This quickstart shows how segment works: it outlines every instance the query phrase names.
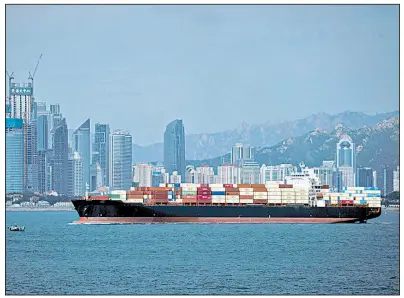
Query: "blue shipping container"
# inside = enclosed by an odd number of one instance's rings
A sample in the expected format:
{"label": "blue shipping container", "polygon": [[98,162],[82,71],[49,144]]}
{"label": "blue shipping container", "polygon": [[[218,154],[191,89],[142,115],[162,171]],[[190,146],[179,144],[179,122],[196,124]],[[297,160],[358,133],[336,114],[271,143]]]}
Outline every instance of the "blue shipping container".
{"label": "blue shipping container", "polygon": [[223,191],[212,191],[212,195],[225,195],[225,192]]}

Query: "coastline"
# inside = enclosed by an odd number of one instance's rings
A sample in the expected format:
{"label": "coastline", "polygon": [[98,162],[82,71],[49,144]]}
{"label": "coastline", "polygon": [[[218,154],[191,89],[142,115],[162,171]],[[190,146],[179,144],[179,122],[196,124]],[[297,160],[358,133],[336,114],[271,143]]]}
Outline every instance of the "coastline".
{"label": "coastline", "polygon": [[6,212],[10,211],[11,212],[22,211],[26,212],[45,211],[75,211],[75,209],[73,208],[67,208],[69,207],[64,208],[60,207],[56,208],[49,208],[31,207],[32,208],[26,207],[17,207],[7,208],[6,206]]}

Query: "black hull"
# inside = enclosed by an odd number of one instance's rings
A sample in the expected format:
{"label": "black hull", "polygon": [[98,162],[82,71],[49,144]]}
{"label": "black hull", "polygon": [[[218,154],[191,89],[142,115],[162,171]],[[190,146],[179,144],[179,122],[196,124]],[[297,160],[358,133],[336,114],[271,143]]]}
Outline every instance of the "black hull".
{"label": "black hull", "polygon": [[92,200],[94,201],[78,200],[74,200],[73,203],[81,219],[91,220],[112,219],[109,221],[120,221],[125,222],[145,220],[163,218],[167,221],[175,222],[176,220],[180,221],[200,221],[202,217],[208,222],[214,220],[219,221],[227,219],[251,219],[258,222],[260,219],[268,221],[272,221],[286,219],[297,222],[301,219],[302,221],[323,222],[329,220],[333,222],[363,222],[381,215],[381,208],[355,207],[313,207],[297,205],[293,206],[243,205],[245,206],[195,206],[173,205],[145,205],[138,203],[129,203],[111,200],[104,201]]}

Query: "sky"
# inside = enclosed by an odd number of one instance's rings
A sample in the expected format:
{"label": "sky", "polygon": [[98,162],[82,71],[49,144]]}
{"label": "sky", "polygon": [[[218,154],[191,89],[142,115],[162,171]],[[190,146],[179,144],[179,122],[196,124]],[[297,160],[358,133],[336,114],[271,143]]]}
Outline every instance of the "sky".
{"label": "sky", "polygon": [[87,118],[91,118],[92,128],[96,122],[111,124],[111,129],[125,129],[131,132],[135,144],[146,145],[162,141],[166,124],[175,119],[183,119],[186,133],[218,132],[239,127],[242,122],[250,124],[273,123],[298,119],[320,112],[334,114],[348,110],[372,114],[399,110],[399,6],[372,6],[256,5],[68,5],[6,5],[6,67],[9,73],[14,72],[15,82],[28,82],[28,72],[34,70],[38,56],[43,55],[35,77],[35,99],[50,104],[59,103],[70,130],[79,127]]}

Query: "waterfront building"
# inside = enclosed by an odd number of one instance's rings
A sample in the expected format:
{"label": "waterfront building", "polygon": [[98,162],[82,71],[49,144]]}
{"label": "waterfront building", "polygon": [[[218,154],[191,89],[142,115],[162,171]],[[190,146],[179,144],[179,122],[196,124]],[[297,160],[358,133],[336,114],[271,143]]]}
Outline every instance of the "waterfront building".
{"label": "waterfront building", "polygon": [[23,181],[24,175],[24,140],[23,119],[13,118],[6,118],[6,176],[6,193],[22,193],[24,189]]}
{"label": "waterfront building", "polygon": [[219,184],[236,184],[241,183],[241,168],[235,166],[234,164],[225,163],[218,167],[218,172],[217,177],[218,175],[217,182]]}
{"label": "waterfront building", "polygon": [[52,156],[53,154],[52,163],[52,167],[51,171],[52,175],[52,190],[56,191],[59,194],[67,194],[68,191],[67,186],[67,182],[68,178],[67,174],[68,166],[68,131],[67,126],[66,119],[63,118],[59,123],[57,127],[54,128],[52,132],[53,137]]}
{"label": "waterfront building", "polygon": [[397,170],[393,172],[393,191],[399,191],[399,166],[397,166]]}
{"label": "waterfront building", "polygon": [[365,167],[358,167],[356,171],[356,186],[361,187],[372,187],[374,186],[373,181],[373,171],[371,168]]}
{"label": "waterfront building", "polygon": [[181,175],[178,175],[180,174],[176,171],[174,171],[170,176],[170,183],[172,184],[177,183],[181,183]]}
{"label": "waterfront building", "polygon": [[183,122],[182,120],[174,120],[166,126],[164,137],[164,166],[167,172],[170,173],[177,172],[179,176],[184,176],[185,172],[185,132]]}
{"label": "waterfront building", "polygon": [[237,143],[231,150],[231,163],[235,165],[237,167],[242,167],[245,162],[248,161],[254,161],[255,152],[255,148],[249,146],[245,146],[241,143]]}
{"label": "waterfront building", "polygon": [[260,182],[260,168],[259,164],[253,161],[245,161],[241,169],[241,182],[244,184],[259,184]]}
{"label": "waterfront building", "polygon": [[83,163],[79,153],[78,152],[74,152],[69,156],[68,165],[68,195],[70,196],[79,197],[85,195],[85,190],[83,193]]}
{"label": "waterfront building", "polygon": [[289,176],[293,173],[297,172],[297,168],[291,164],[283,164],[272,166],[267,166],[263,164],[260,169],[260,183],[264,184],[271,181],[278,182],[283,182],[287,176]]}
{"label": "waterfront building", "polygon": [[[37,174],[38,186],[38,190],[41,194],[48,190],[47,185],[47,174],[49,161],[48,156],[49,156],[48,151],[48,139],[49,135],[48,122],[48,115],[44,114],[38,115],[37,124],[37,156],[38,170]],[[43,107],[43,105],[38,105],[39,107]],[[37,111],[42,112],[42,109]],[[46,110],[46,104],[45,107]]]}
{"label": "waterfront building", "polygon": [[195,180],[195,174],[196,172],[194,166],[190,165],[187,165],[185,171],[185,183],[196,183]]}
{"label": "waterfront building", "polygon": [[199,167],[196,168],[194,175],[194,183],[201,184],[213,184],[214,182],[214,171],[212,167],[208,167],[210,166],[204,164]]}
{"label": "waterfront building", "polygon": [[342,179],[343,187],[349,187],[355,185],[355,180],[356,158],[356,149],[355,145],[352,140],[348,135],[342,135],[340,140],[337,144],[337,149],[336,160],[337,168],[340,168],[342,175]]}
{"label": "waterfront building", "polygon": [[110,134],[109,149],[109,182],[110,190],[127,190],[131,188],[132,182],[132,137],[129,132],[122,130],[117,130]]}
{"label": "waterfront building", "polygon": [[90,167],[90,191],[93,191],[105,185],[105,183],[103,183],[103,174],[101,165],[97,162],[93,163],[92,163]]}
{"label": "waterfront building", "polygon": [[377,184],[378,187],[381,191],[382,196],[385,197],[393,191],[394,184],[393,181],[393,169],[389,166],[387,165],[383,165],[380,167],[380,171],[378,171]]}
{"label": "waterfront building", "polygon": [[135,167],[134,166],[135,170],[134,177],[133,181],[139,183],[140,188],[141,187],[148,187],[152,186],[152,174],[154,169],[153,165],[146,163],[137,163]]}
{"label": "waterfront building", "polygon": [[82,178],[83,176],[82,189],[82,193],[85,193],[86,189],[86,185],[90,186],[90,172],[91,154],[91,150],[90,143],[91,145],[90,136],[90,119],[87,119],[73,134],[73,151],[78,153],[80,157],[81,161],[83,165],[83,173]]}
{"label": "waterfront building", "polygon": [[108,176],[109,170],[109,142],[110,128],[108,124],[104,124],[97,123],[95,126],[95,138],[93,146],[93,156],[92,163],[99,163],[101,167],[103,179],[104,186],[109,186],[109,174]]}

